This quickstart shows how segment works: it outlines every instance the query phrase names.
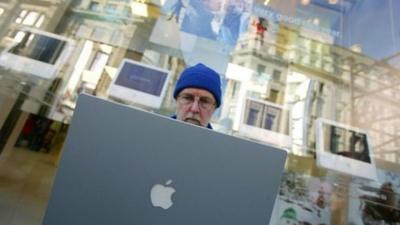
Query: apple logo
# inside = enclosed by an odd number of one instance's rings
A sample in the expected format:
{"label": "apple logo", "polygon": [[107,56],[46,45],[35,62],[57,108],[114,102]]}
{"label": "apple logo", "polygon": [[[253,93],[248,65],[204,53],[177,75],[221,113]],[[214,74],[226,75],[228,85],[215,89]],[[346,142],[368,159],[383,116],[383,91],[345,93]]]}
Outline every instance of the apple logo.
{"label": "apple logo", "polygon": [[165,184],[165,186],[161,184],[156,184],[152,187],[150,195],[152,205],[155,207],[160,207],[164,209],[165,210],[169,208],[173,205],[172,199],[172,195],[174,194],[176,190],[172,187],[169,186],[172,184],[172,180],[168,180]]}

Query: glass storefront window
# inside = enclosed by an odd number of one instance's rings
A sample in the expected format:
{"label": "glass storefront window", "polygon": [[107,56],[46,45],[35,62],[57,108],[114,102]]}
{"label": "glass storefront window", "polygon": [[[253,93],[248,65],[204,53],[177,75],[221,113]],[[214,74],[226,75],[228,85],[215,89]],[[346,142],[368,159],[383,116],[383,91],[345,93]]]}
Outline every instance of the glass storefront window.
{"label": "glass storefront window", "polygon": [[[7,76],[8,82],[20,84],[15,90],[15,95],[24,94],[24,109],[30,108],[29,112],[67,123],[71,118],[79,92],[86,92],[108,99],[110,85],[116,77],[121,62],[126,59],[170,71],[171,75],[161,106],[150,110],[169,116],[175,111],[175,102],[172,96],[173,89],[180,72],[186,67],[201,62],[215,69],[222,76],[223,104],[213,117],[212,122],[219,131],[287,148],[291,155],[300,161],[315,162],[317,141],[316,120],[322,118],[366,130],[371,139],[373,155],[380,169],[384,164],[396,169],[400,163],[400,117],[399,113],[400,61],[400,2],[391,0],[169,0],[136,1],[73,0],[69,5],[62,1],[48,2],[46,7],[33,1],[30,8],[18,1],[11,1],[6,7],[14,10],[12,19],[6,20],[2,15],[1,38],[0,46],[5,49],[25,38],[21,27],[29,26],[53,33],[74,41],[74,45],[67,60],[57,67],[56,77],[49,79],[43,79],[31,73],[21,73],[5,67],[0,68]],[[351,135],[332,141],[331,150],[347,148]],[[314,205],[312,211],[318,216],[318,209],[322,217],[335,217]],[[314,204],[326,189],[322,190],[316,188],[313,193]],[[111,99],[128,104],[133,104],[148,109],[138,102],[129,102],[119,99]],[[289,191],[285,190],[280,199],[286,204]],[[293,172],[300,176],[306,172],[297,167]],[[372,185],[378,188],[383,181],[382,177]],[[325,179],[327,174],[318,176],[309,179]],[[2,2],[0,14],[7,13]],[[334,172],[329,172],[330,176],[344,176]],[[292,175],[288,175],[289,183],[294,181]],[[296,199],[297,204],[308,198]],[[353,176],[349,183],[359,180]],[[275,142],[279,138],[286,143]],[[400,192],[396,185],[395,191]]]}

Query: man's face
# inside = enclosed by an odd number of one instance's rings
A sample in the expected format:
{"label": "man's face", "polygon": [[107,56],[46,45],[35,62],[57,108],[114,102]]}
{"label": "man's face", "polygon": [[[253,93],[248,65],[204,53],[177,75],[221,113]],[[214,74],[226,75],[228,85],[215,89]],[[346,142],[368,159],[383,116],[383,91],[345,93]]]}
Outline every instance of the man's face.
{"label": "man's face", "polygon": [[222,6],[222,0],[203,0],[204,2],[204,4],[210,11],[214,11],[215,12],[220,10]]}
{"label": "man's face", "polygon": [[213,95],[209,92],[205,90],[196,88],[187,88],[182,90],[177,97],[177,119],[183,121],[197,125],[206,127],[210,120],[212,115],[216,108],[216,101]]}

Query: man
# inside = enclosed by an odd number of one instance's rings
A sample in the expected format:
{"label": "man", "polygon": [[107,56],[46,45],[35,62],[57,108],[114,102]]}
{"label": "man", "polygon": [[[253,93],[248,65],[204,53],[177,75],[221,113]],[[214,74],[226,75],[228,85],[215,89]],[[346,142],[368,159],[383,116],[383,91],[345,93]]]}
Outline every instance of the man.
{"label": "man", "polygon": [[186,68],[182,73],[177,82],[173,95],[177,103],[177,108],[175,118],[182,121],[212,129],[212,128],[209,122],[214,112],[221,104],[221,84],[219,74],[210,68],[200,63],[192,67]]}

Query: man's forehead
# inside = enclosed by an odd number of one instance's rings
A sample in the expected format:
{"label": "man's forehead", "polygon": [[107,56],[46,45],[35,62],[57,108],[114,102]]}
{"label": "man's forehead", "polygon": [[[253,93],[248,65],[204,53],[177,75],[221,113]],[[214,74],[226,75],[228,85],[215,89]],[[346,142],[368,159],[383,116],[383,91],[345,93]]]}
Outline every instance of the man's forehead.
{"label": "man's forehead", "polygon": [[181,93],[186,94],[192,94],[198,96],[205,97],[209,97],[214,99],[215,100],[214,96],[208,91],[204,89],[198,88],[186,88],[182,90]]}

